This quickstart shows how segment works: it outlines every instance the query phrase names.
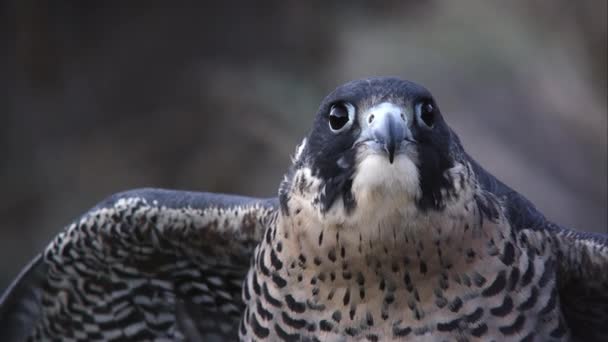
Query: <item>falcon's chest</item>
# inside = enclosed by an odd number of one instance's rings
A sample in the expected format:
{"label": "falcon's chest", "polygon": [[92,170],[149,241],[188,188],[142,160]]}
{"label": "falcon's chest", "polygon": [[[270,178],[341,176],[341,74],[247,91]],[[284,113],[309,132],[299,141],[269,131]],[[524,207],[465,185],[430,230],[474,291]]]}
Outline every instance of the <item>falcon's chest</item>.
{"label": "falcon's chest", "polygon": [[[263,241],[256,251],[252,267],[244,285],[244,299],[247,306],[240,329],[241,339],[296,340],[344,340],[348,339],[375,340],[430,340],[453,339],[472,340],[524,338],[535,334],[545,339],[558,329],[564,329],[557,305],[552,260],[547,256],[530,251],[516,239],[503,219],[480,219],[481,211],[471,206],[472,215],[429,217],[413,228],[406,222],[386,220],[364,232],[351,227],[328,227],[294,217],[286,219],[267,231]],[[309,225],[304,229],[293,229],[299,225]]]}

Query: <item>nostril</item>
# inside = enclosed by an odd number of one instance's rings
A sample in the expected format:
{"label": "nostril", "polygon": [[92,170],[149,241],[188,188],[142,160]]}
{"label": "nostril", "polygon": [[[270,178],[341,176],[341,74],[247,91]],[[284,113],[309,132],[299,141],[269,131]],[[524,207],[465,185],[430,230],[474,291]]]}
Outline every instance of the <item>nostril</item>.
{"label": "nostril", "polygon": [[401,119],[405,122],[406,121],[405,114],[403,113],[400,114]]}
{"label": "nostril", "polygon": [[370,114],[372,115],[369,115],[368,119],[368,123],[371,124],[375,118],[374,114]]}

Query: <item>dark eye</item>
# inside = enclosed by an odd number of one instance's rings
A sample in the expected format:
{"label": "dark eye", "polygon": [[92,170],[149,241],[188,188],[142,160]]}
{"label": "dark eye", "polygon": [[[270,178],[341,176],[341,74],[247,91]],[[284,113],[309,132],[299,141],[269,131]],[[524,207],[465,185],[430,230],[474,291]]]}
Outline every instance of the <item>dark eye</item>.
{"label": "dark eye", "polygon": [[335,133],[341,132],[351,125],[354,114],[354,108],[352,105],[345,103],[336,104],[331,107],[329,115],[329,125],[331,130]]}
{"label": "dark eye", "polygon": [[422,102],[416,106],[416,113],[419,124],[428,128],[433,128],[435,121],[435,109],[432,103],[428,102]]}

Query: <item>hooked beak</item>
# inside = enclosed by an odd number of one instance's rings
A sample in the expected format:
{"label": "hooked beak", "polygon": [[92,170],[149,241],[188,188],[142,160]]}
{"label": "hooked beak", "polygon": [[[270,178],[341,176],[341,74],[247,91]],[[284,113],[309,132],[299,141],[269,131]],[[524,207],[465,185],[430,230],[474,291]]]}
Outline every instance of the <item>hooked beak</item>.
{"label": "hooked beak", "polygon": [[369,125],[368,129],[370,130],[372,139],[376,142],[381,145],[388,155],[389,161],[392,165],[395,156],[395,152],[404,140],[411,140],[411,133],[407,124],[407,118],[401,114],[401,109],[391,104],[386,103],[377,107],[370,115]]}

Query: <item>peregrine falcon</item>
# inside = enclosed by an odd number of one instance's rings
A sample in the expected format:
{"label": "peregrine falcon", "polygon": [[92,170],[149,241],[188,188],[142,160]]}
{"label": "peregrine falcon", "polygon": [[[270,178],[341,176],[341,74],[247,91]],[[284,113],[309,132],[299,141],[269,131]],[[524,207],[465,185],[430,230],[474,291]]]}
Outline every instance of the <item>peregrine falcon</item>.
{"label": "peregrine falcon", "polygon": [[488,173],[465,152],[456,134],[449,128],[430,92],[413,82],[384,77],[354,81],[338,87],[322,101],[309,134],[297,148],[291,165],[280,185],[277,198],[261,199],[217,194],[151,189],[139,189],[113,195],[82,215],[53,239],[46,249],[27,266],[0,299],[0,341],[25,340],[92,341],[96,340],[283,341],[502,341],[608,341],[608,236],[570,230],[547,220],[529,201]]}

